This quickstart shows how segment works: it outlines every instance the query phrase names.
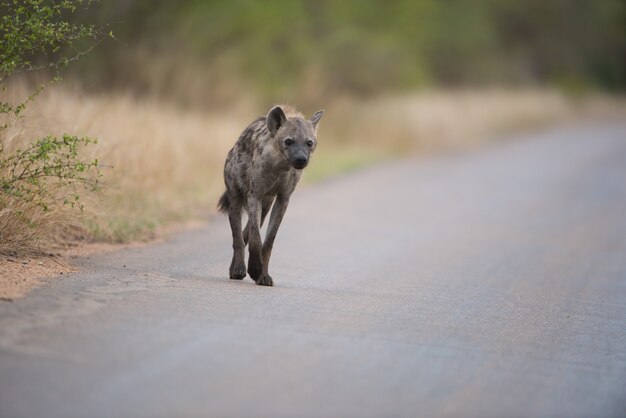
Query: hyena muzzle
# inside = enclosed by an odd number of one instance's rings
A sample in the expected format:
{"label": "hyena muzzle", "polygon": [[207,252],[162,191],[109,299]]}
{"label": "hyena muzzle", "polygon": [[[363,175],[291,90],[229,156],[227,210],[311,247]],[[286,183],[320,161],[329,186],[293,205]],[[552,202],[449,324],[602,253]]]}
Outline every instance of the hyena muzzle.
{"label": "hyena muzzle", "polygon": [[[309,120],[290,106],[280,105],[271,109],[267,116],[258,118],[245,129],[227,156],[224,171],[226,190],[219,201],[218,208],[223,212],[228,214],[233,237],[233,256],[229,271],[230,279],[241,280],[246,276],[245,245],[249,244],[248,273],[258,285],[273,286],[273,281],[268,272],[268,266],[275,237],[288,205],[290,197],[300,178],[302,170],[308,165],[311,155],[317,146],[317,125],[323,115],[323,111],[317,111]],[[261,241],[260,229],[271,207],[272,209],[265,239]],[[247,210],[248,218],[247,224],[242,231],[242,211]]]}

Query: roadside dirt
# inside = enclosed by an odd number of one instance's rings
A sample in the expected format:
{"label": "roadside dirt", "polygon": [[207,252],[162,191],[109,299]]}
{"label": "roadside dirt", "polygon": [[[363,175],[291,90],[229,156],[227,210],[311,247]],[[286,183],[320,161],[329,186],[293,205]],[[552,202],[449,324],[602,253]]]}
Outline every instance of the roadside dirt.
{"label": "roadside dirt", "polygon": [[75,271],[71,266],[66,258],[54,255],[55,256],[27,257],[18,257],[3,256],[0,259],[0,301],[11,301],[26,294],[28,291],[41,285],[44,278],[66,274]]}
{"label": "roadside dirt", "polygon": [[197,228],[207,223],[198,220],[172,226],[168,226],[159,231],[156,238],[149,241],[123,244],[99,243],[88,243],[74,242],[61,247],[50,249],[46,252],[38,255],[24,256],[0,255],[0,302],[10,302],[26,295],[32,290],[43,285],[48,281],[55,280],[78,270],[72,263],[75,258],[89,255],[154,244],[162,241],[169,235],[183,230]]}
{"label": "roadside dirt", "polygon": [[124,248],[130,246],[119,244],[86,244],[72,243],[71,245],[60,248],[56,248],[48,252],[30,256],[0,256],[0,301],[11,301],[25,295],[31,290],[44,284],[47,280],[77,271],[72,262],[72,258]]}

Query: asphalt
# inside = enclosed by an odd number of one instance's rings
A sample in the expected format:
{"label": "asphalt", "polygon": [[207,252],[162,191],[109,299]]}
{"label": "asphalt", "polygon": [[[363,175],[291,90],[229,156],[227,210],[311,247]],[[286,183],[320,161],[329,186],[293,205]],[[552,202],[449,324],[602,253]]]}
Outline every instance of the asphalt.
{"label": "asphalt", "polygon": [[24,299],[0,303],[0,417],[352,416],[497,417],[626,417],[626,123],[580,126],[522,135],[473,152],[389,162],[297,190],[277,238],[270,270],[276,286],[269,288],[227,278],[231,247],[227,218],[217,215],[207,226],[175,235],[164,243],[78,259],[83,272],[53,280]]}

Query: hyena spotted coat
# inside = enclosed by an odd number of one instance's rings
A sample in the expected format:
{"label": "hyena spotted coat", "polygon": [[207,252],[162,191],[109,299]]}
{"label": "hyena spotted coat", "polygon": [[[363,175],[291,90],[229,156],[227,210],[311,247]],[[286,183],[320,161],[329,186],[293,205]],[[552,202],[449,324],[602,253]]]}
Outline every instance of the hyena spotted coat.
{"label": "hyena spotted coat", "polygon": [[[293,108],[286,105],[280,105],[271,109],[267,116],[258,118],[247,127],[227,156],[224,171],[226,190],[220,199],[218,208],[229,216],[233,242],[233,256],[229,271],[230,279],[241,280],[246,276],[245,247],[249,243],[248,274],[258,285],[273,286],[273,281],[268,272],[268,266],[275,237],[288,205],[290,197],[300,178],[302,170],[308,165],[311,156],[317,145],[317,125],[323,115],[323,111],[317,112],[308,120]],[[264,242],[261,241],[260,229],[273,204],[273,208]],[[242,211],[247,210],[248,221],[242,232]]]}

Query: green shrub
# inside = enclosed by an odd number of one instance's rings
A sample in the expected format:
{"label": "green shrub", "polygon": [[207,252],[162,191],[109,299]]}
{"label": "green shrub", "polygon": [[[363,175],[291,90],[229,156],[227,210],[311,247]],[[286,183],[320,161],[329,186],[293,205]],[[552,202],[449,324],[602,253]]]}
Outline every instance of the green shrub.
{"label": "green shrub", "polygon": [[80,147],[95,143],[95,139],[65,134],[59,137],[49,135],[42,138],[29,138],[8,136],[9,128],[19,121],[22,129],[25,123],[23,113],[26,107],[44,89],[45,84],[34,87],[28,96],[14,103],[5,98],[11,87],[11,78],[33,72],[45,72],[53,82],[59,81],[59,71],[88,52],[106,36],[101,28],[90,25],[72,23],[71,16],[80,9],[88,7],[92,2],[88,0],[14,0],[0,2],[0,90],[2,94],[0,101],[0,228],[0,251],[17,250],[45,237],[37,232],[51,231],[41,223],[47,221],[54,222],[56,218],[41,213],[52,212],[60,207],[81,208],[80,199],[81,187],[91,191],[98,187],[99,172],[97,159],[85,161],[81,156]]}
{"label": "green shrub", "polygon": [[[80,196],[76,185],[81,185],[86,188],[93,191],[97,189],[99,176],[97,172],[98,163],[97,159],[86,162],[81,160],[78,153],[78,145],[86,145],[97,142],[96,140],[63,134],[62,138],[48,136],[37,140],[24,150],[18,149],[10,155],[4,155],[1,143],[0,153],[3,157],[0,161],[0,187],[4,198],[20,199],[27,203],[41,207],[45,211],[50,210],[50,206],[57,196],[53,192],[59,189],[63,189],[71,194],[63,199],[62,204],[81,207],[78,203]],[[91,173],[95,170],[96,174]]]}

